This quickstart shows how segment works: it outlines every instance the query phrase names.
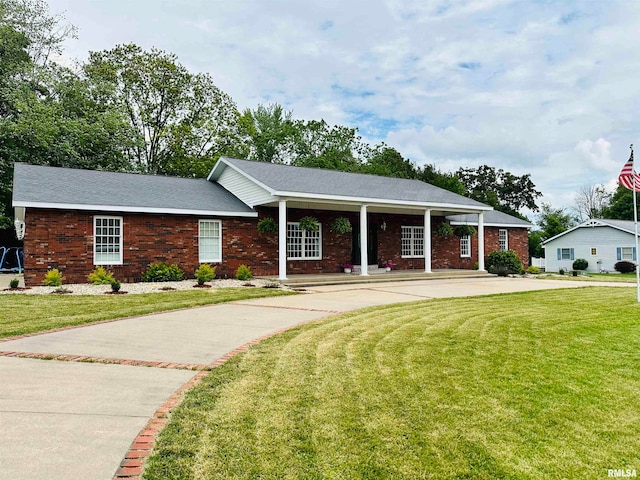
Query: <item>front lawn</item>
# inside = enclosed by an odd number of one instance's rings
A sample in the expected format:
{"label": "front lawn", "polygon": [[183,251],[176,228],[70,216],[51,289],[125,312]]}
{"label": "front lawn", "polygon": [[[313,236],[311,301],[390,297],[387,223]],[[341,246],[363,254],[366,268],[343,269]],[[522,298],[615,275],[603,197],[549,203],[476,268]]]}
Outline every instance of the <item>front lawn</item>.
{"label": "front lawn", "polygon": [[121,318],[144,314],[253,298],[289,294],[292,293],[275,289],[253,288],[222,288],[207,290],[181,291],[128,295],[39,295],[17,294],[0,296],[0,338],[48,330],[66,326],[86,324],[98,321]]}
{"label": "front lawn", "polygon": [[578,276],[574,277],[571,273],[566,273],[562,275],[552,273],[540,275],[536,277],[540,279],[555,280],[587,281],[613,282],[634,283],[636,282],[636,273],[592,273],[580,272]]}
{"label": "front lawn", "polygon": [[445,299],[367,309],[308,324],[262,342],[216,369],[188,394],[164,429],[144,472],[144,479],[186,478],[227,479],[271,478],[276,479],[386,479],[457,478],[496,479],[607,478],[607,469],[640,469],[640,313],[633,288],[586,288],[455,299]]}

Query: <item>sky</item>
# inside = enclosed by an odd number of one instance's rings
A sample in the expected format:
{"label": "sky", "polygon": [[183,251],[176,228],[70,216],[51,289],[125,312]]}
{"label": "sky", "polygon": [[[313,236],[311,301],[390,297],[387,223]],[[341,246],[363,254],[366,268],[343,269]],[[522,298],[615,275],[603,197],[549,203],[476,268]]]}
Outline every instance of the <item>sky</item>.
{"label": "sky", "polygon": [[86,60],[88,53],[132,42],[146,49],[154,47],[176,54],[180,62],[191,71],[211,73],[216,85],[232,97],[240,110],[277,102],[297,118],[355,127],[367,142],[385,142],[419,165],[430,164],[449,172],[486,164],[519,175],[528,174],[544,196],[540,199],[556,208],[571,208],[579,187],[602,183],[612,189],[634,141],[640,146],[640,2],[623,0],[325,0],[321,2],[279,0],[48,0],[51,13],[63,13],[68,22],[78,27],[78,38],[66,41],[63,61]]}

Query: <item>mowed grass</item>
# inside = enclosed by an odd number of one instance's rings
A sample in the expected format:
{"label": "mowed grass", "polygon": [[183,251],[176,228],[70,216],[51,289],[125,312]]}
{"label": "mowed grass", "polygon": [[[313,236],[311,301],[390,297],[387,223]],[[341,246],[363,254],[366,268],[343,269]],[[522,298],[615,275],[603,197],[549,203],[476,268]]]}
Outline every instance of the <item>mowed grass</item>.
{"label": "mowed grass", "polygon": [[613,282],[632,283],[636,282],[636,273],[626,273],[622,274],[618,273],[582,273],[575,277],[570,274],[565,273],[565,275],[553,274],[542,274],[536,278],[538,279],[555,280],[584,281]]}
{"label": "mowed grass", "polygon": [[606,478],[608,468],[640,468],[640,313],[632,288],[585,288],[458,299],[435,300],[363,310],[308,324],[262,342],[216,369],[186,396],[161,434],[144,472],[144,479],[460,479],[561,479]]}
{"label": "mowed grass", "polygon": [[0,338],[48,330],[68,326],[77,325],[150,313],[261,297],[291,294],[282,290],[258,288],[223,288],[210,290],[198,289],[191,291],[174,291],[144,294],[118,295],[41,295],[16,294],[0,296]]}

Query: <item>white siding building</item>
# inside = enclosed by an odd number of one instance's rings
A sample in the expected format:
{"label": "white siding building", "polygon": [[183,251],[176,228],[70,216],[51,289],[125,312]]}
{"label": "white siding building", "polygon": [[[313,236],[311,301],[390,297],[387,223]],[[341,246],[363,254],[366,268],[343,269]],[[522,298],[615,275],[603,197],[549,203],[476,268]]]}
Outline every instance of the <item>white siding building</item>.
{"label": "white siding building", "polygon": [[555,272],[562,268],[566,271],[572,270],[573,260],[581,258],[589,262],[587,272],[615,271],[614,266],[618,261],[625,260],[637,263],[637,254],[635,246],[634,223],[629,221],[598,219],[592,219],[543,242],[546,260],[546,271]]}

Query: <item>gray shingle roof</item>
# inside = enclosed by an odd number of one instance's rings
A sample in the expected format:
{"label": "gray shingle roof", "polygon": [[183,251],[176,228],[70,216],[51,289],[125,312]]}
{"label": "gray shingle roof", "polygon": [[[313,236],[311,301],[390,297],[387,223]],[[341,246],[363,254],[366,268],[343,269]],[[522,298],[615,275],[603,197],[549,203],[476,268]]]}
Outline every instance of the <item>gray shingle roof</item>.
{"label": "gray shingle roof", "polygon": [[74,205],[81,209],[95,207],[108,207],[121,208],[125,211],[138,211],[145,212],[154,211],[171,213],[194,212],[254,216],[253,210],[219,185],[203,179],[190,179],[173,177],[64,168],[16,163],[14,167],[14,179],[13,202],[14,206],[30,206],[26,204],[59,205]]}
{"label": "gray shingle roof", "polygon": [[479,202],[418,180],[401,179],[365,174],[343,172],[332,170],[291,166],[223,157],[223,161],[237,168],[274,191],[344,197],[374,199],[390,201],[456,205],[473,208],[486,209],[490,207]]}
{"label": "gray shingle roof", "polygon": [[[484,212],[484,225],[507,225],[516,227],[529,228],[534,226],[529,222],[502,212],[495,210]],[[472,224],[477,224],[477,215],[473,214],[466,215],[452,215],[446,217],[449,221]]]}
{"label": "gray shingle roof", "polygon": [[593,219],[596,221],[624,230],[633,234],[635,233],[635,225],[633,221],[618,220],[606,219]]}

